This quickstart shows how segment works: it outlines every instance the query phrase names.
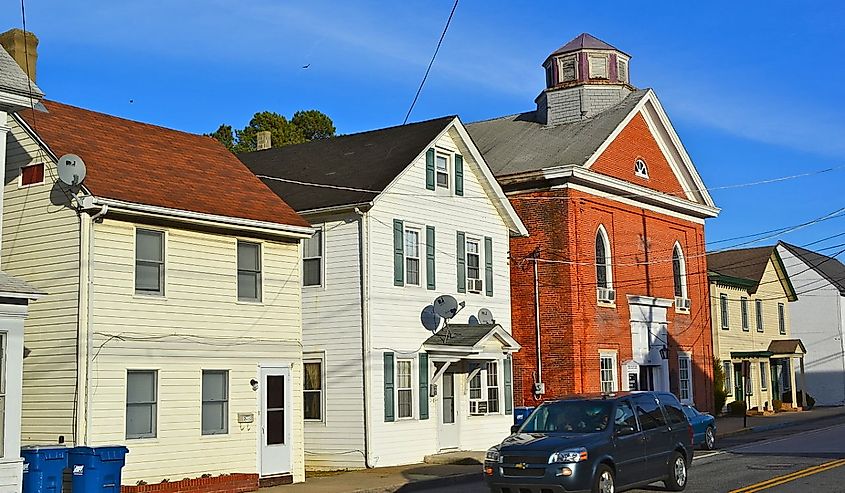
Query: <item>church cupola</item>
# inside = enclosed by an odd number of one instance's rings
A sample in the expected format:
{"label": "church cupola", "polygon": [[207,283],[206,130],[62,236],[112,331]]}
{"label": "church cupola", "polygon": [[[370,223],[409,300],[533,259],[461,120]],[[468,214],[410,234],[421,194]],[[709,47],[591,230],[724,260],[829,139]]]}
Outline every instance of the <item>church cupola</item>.
{"label": "church cupola", "polygon": [[536,98],[538,118],[541,122],[550,125],[569,123],[589,118],[622,101],[632,90],[629,79],[629,55],[587,33],[583,33],[550,54],[543,65],[546,75],[546,89]]}

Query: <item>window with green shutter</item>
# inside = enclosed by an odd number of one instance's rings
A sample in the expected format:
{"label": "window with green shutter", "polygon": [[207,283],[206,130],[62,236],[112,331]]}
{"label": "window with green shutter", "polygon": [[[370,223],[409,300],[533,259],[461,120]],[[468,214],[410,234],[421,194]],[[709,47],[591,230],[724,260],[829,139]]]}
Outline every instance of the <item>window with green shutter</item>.
{"label": "window with green shutter", "polygon": [[384,360],[384,418],[385,422],[391,422],[395,421],[394,399],[394,390],[395,386],[394,381],[394,354],[391,352],[385,352],[383,356]]}
{"label": "window with green shutter", "polygon": [[456,236],[457,238],[457,291],[460,293],[466,293],[466,249],[465,232],[458,231]]}
{"label": "window with green shutter", "polygon": [[463,177],[464,173],[463,166],[463,158],[460,154],[455,154],[454,158],[455,176],[455,194],[459,196],[463,196],[464,192],[463,183]]}
{"label": "window with green shutter", "polygon": [[492,237],[484,237],[485,263],[485,292],[486,296],[493,296],[493,258]]}
{"label": "window with green shutter", "polygon": [[394,286],[404,286],[404,223],[400,220],[394,219],[393,224],[394,250]]}
{"label": "window with green shutter", "polygon": [[512,360],[509,355],[504,362],[504,375],[505,409],[505,414],[508,415],[512,414],[513,410],[512,373]]}
{"label": "window with green shutter", "polygon": [[419,353],[419,415],[421,420],[425,420],[429,418],[429,394],[428,390],[429,384],[429,362],[427,353]]}
{"label": "window with green shutter", "polygon": [[434,226],[426,226],[426,271],[427,289],[432,290],[436,289],[436,276],[435,257],[435,230]]}
{"label": "window with green shutter", "polygon": [[431,190],[435,190],[435,151],[432,147],[426,151],[426,189]]}

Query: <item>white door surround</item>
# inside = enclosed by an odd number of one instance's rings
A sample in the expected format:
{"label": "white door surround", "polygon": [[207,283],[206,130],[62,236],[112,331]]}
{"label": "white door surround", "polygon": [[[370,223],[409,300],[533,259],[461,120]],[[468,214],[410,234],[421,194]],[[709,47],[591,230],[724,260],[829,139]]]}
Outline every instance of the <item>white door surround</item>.
{"label": "white door surround", "polygon": [[259,386],[260,432],[258,437],[259,459],[259,476],[266,477],[292,473],[292,425],[293,417],[292,412],[290,366],[278,365],[259,366]]}
{"label": "white door surround", "polygon": [[644,371],[653,379],[653,390],[664,391],[670,391],[668,361],[661,358],[660,350],[668,346],[668,332],[667,309],[673,304],[674,300],[642,296],[627,295],[630,315],[633,360],[638,364],[651,367]]}
{"label": "white door surround", "polygon": [[438,447],[439,451],[458,449],[460,445],[459,428],[459,397],[461,394],[458,390],[458,386],[461,380],[460,378],[456,378],[454,373],[448,372],[443,374],[440,379],[438,396]]}

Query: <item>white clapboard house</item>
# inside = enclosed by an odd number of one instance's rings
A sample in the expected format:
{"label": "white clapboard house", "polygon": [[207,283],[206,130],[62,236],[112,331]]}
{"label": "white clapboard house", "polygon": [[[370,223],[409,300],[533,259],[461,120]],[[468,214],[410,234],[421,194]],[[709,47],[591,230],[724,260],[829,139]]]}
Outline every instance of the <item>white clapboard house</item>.
{"label": "white clapboard house", "polygon": [[[506,435],[512,422],[511,354],[520,348],[510,334],[509,236],[528,234],[457,117],[447,117],[423,122],[238,155],[265,183],[317,228],[317,233],[303,244],[303,329],[306,466],[312,468],[371,467],[420,462],[426,455],[451,450],[484,450]],[[465,305],[450,322],[450,327],[424,327],[421,314],[439,295],[451,295]],[[484,316],[477,322],[480,309],[490,310],[493,321]]]}

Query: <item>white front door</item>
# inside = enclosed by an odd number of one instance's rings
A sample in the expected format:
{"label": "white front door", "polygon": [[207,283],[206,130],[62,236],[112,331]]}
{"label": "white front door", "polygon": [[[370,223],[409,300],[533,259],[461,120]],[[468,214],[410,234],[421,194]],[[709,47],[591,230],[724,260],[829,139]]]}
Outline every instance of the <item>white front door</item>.
{"label": "white front door", "polygon": [[292,418],[290,369],[286,367],[260,367],[260,404],[261,424],[259,441],[260,467],[260,476],[265,477],[292,472],[291,456],[292,438],[291,428]]}
{"label": "white front door", "polygon": [[459,406],[457,400],[457,396],[461,394],[456,390],[454,373],[444,373],[441,378],[440,390],[438,393],[440,397],[438,401],[439,405],[438,440],[440,450],[455,449],[459,447],[458,412]]}

